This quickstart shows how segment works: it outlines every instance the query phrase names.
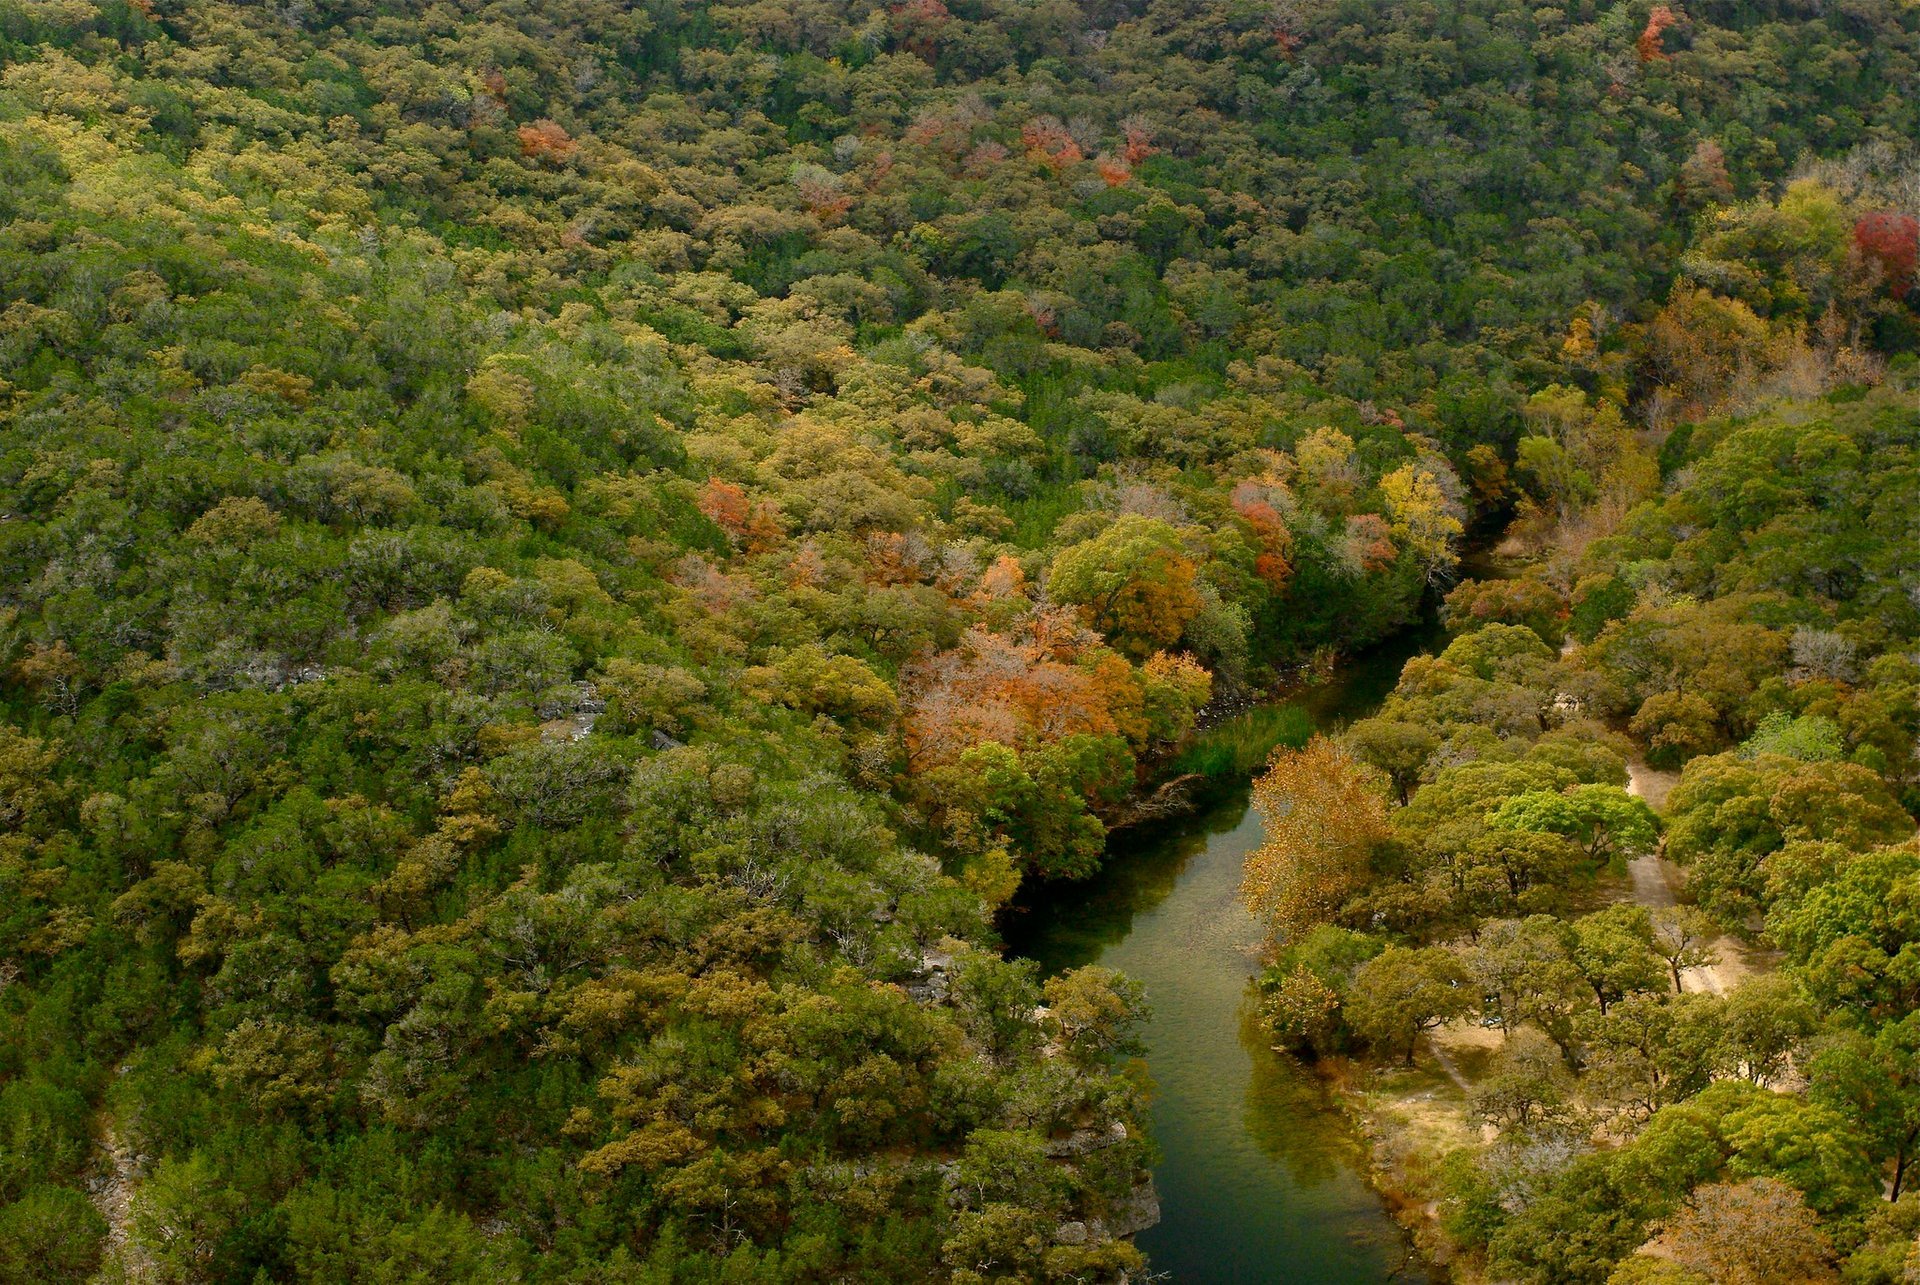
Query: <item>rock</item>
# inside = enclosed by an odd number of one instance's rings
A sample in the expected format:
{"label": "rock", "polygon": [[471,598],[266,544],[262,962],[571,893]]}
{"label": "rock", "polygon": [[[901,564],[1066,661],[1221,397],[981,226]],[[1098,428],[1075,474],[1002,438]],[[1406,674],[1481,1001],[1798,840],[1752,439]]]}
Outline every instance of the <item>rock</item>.
{"label": "rock", "polygon": [[591,733],[600,715],[605,711],[606,705],[594,683],[581,682],[557,690],[537,708],[544,721],[539,728],[544,741],[567,743],[579,741]]}
{"label": "rock", "polygon": [[1088,1241],[1090,1234],[1086,1222],[1075,1220],[1062,1223],[1055,1229],[1054,1238],[1060,1244],[1076,1246],[1083,1245]]}
{"label": "rock", "polygon": [[1104,1130],[1085,1129],[1075,1131],[1066,1138],[1046,1140],[1045,1146],[1046,1155],[1055,1158],[1064,1158],[1081,1156],[1119,1144],[1127,1139],[1128,1133],[1124,1123],[1116,1121]]}
{"label": "rock", "polygon": [[1157,1224],[1161,1218],[1161,1209],[1156,1189],[1150,1178],[1139,1183],[1110,1211],[1102,1229],[1106,1235],[1115,1238],[1131,1237]]}
{"label": "rock", "polygon": [[945,1001],[950,991],[949,972],[953,963],[952,955],[936,950],[928,950],[922,954],[914,971],[904,985],[909,997],[923,1003],[937,1003]]}

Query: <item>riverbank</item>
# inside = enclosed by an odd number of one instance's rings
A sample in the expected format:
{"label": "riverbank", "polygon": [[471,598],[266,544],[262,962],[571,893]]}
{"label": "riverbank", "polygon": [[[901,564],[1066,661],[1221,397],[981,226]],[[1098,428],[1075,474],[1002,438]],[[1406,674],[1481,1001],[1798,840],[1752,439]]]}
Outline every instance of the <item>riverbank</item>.
{"label": "riverbank", "polygon": [[[1441,1218],[1445,1173],[1451,1156],[1492,1141],[1497,1132],[1474,1115],[1472,1097],[1505,1037],[1473,1019],[1452,1022],[1422,1036],[1414,1065],[1370,1067],[1335,1058],[1314,1067],[1366,1146],[1367,1178],[1438,1278],[1460,1285],[1479,1285],[1487,1279],[1476,1261],[1460,1254]],[[1602,876],[1590,890],[1593,904],[1630,903],[1655,908],[1675,905],[1684,898],[1685,873],[1656,850],[1628,862],[1625,871]],[[1778,955],[1725,935],[1713,941],[1714,960],[1682,971],[1683,991],[1724,996],[1749,979],[1777,967]],[[1629,792],[1662,813],[1680,774],[1656,770],[1637,760],[1629,763]]]}
{"label": "riverbank", "polygon": [[1007,928],[1009,953],[1033,959],[1046,975],[1093,963],[1120,970],[1142,984],[1147,1001],[1142,1069],[1155,1086],[1150,1121],[1162,1158],[1154,1173],[1161,1204],[1161,1223],[1135,1238],[1154,1270],[1184,1283],[1309,1280],[1337,1285],[1430,1282],[1397,1224],[1367,1181],[1367,1150],[1326,1083],[1296,1062],[1272,1051],[1253,1015],[1248,984],[1260,965],[1260,930],[1237,896],[1244,860],[1263,834],[1244,787],[1173,823],[1145,826],[1116,835],[1114,857],[1095,878],[1047,897],[1030,896]]}
{"label": "riverbank", "polygon": [[[1337,1285],[1414,1284],[1448,1279],[1424,1261],[1431,1247],[1408,1236],[1396,1185],[1375,1172],[1371,1138],[1337,1085],[1272,1047],[1255,1015],[1250,982],[1261,966],[1262,933],[1238,897],[1246,856],[1263,838],[1260,817],[1250,808],[1250,785],[1276,745],[1303,744],[1316,732],[1332,734],[1378,710],[1408,660],[1445,644],[1436,600],[1405,628],[1330,670],[1325,656],[1294,672],[1275,690],[1208,708],[1193,739],[1155,767],[1148,790],[1101,819],[1110,827],[1109,854],[1097,874],[1076,884],[1029,884],[1002,912],[999,923],[1009,954],[1033,959],[1045,975],[1097,962],[1140,981],[1147,1001],[1142,1068],[1154,1085],[1151,1125],[1163,1158],[1154,1171],[1163,1213],[1159,1225],[1135,1238],[1154,1270],[1180,1282],[1314,1281]],[[1469,575],[1499,575],[1482,547],[1470,554]]]}
{"label": "riverbank", "polygon": [[1369,1171],[1369,1148],[1333,1087],[1307,1067],[1273,1050],[1254,1016],[1249,983],[1261,966],[1261,932],[1238,896],[1246,855],[1262,840],[1262,822],[1250,805],[1250,781],[1275,743],[1297,743],[1375,712],[1408,659],[1431,649],[1445,636],[1431,610],[1413,627],[1360,655],[1329,678],[1296,686],[1277,702],[1241,710],[1210,725],[1201,751],[1221,756],[1219,771],[1187,774],[1189,811],[1114,828],[1108,860],[1092,879],[1070,884],[1024,888],[1000,919],[1009,954],[1034,959],[1045,975],[1092,963],[1119,969],[1143,985],[1148,1005],[1143,1066],[1155,1087],[1150,1123],[1164,1159],[1155,1169],[1163,1220],[1135,1239],[1154,1269],[1181,1283],[1308,1280],[1336,1285],[1412,1284],[1437,1280],[1399,1224]]}

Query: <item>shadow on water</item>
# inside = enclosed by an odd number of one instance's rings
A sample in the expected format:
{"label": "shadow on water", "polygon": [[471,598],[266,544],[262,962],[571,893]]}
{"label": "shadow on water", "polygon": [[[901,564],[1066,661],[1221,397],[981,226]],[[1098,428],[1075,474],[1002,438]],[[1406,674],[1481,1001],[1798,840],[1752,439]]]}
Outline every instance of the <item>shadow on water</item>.
{"label": "shadow on water", "polygon": [[[1252,1019],[1248,980],[1257,971],[1261,931],[1237,898],[1244,857],[1261,840],[1261,823],[1244,782],[1217,796],[1195,815],[1114,835],[1102,872],[1086,882],[1028,889],[1005,918],[1004,931],[1010,953],[1034,959],[1047,974],[1097,961],[1133,976],[1146,989],[1145,1060],[1155,1086],[1151,1125],[1164,1157],[1156,1172],[1164,1219],[1137,1239],[1153,1269],[1177,1282],[1312,1282],[1330,1285],[1429,1280],[1409,1253],[1405,1236],[1366,1184],[1364,1151],[1319,1081],[1299,1065],[1267,1048]],[[1319,730],[1332,731],[1379,708],[1407,659],[1434,645],[1442,636],[1432,616],[1344,667],[1333,679],[1290,697]]]}

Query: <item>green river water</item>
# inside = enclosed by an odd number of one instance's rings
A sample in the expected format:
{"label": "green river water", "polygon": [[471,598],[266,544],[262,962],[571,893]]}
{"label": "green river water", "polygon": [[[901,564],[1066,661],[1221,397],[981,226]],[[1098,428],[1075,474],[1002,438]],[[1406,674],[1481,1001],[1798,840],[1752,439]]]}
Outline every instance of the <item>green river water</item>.
{"label": "green river water", "polygon": [[[1039,888],[1008,915],[1004,930],[1010,952],[1036,960],[1047,974],[1098,961],[1142,982],[1151,1012],[1144,1030],[1147,1066],[1155,1086],[1151,1123],[1163,1157],[1155,1172],[1163,1221],[1137,1238],[1157,1277],[1177,1283],[1286,1281],[1300,1285],[1427,1281],[1430,1276],[1363,1177],[1366,1161],[1360,1143],[1312,1074],[1268,1047],[1251,1028],[1247,980],[1257,970],[1258,927],[1236,898],[1244,857],[1261,839],[1261,823],[1244,785],[1191,817],[1115,835],[1102,871],[1088,882]],[[1405,660],[1438,640],[1432,622],[1406,631],[1292,700],[1324,731],[1375,711],[1394,684]]]}

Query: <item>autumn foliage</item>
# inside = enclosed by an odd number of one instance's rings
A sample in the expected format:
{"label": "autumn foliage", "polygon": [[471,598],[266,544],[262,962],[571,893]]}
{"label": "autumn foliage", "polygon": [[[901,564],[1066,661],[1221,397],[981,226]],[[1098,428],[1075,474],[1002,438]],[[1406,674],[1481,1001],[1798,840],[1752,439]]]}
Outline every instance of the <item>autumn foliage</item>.
{"label": "autumn foliage", "polygon": [[1022,130],[1022,140],[1029,158],[1055,171],[1067,168],[1080,162],[1085,157],[1081,147],[1059,120],[1050,116],[1043,116],[1029,122]]}
{"label": "autumn foliage", "polygon": [[760,552],[778,542],[782,534],[776,505],[767,499],[753,500],[740,485],[714,477],[704,485],[699,494],[698,506],[703,515],[718,526],[735,546],[751,552]]}
{"label": "autumn foliage", "polygon": [[1154,130],[1150,122],[1138,116],[1125,118],[1121,123],[1123,141],[1122,157],[1128,166],[1137,165],[1160,150],[1154,143]]}
{"label": "autumn foliage", "polygon": [[924,59],[931,60],[935,55],[940,31],[951,22],[951,13],[941,0],[909,0],[905,3],[892,6],[890,12],[893,28],[903,48]]}
{"label": "autumn foliage", "polygon": [[1206,671],[1187,658],[1158,653],[1137,669],[1105,645],[1071,613],[1058,609],[1034,610],[1010,632],[997,633],[976,626],[958,648],[927,660],[905,677],[908,700],[904,732],[910,764],[918,771],[955,761],[971,746],[987,742],[1017,747],[1056,742],[1075,735],[1119,736],[1137,748],[1179,734],[1206,698],[1211,685]]}
{"label": "autumn foliage", "polygon": [[1292,574],[1292,535],[1278,506],[1286,493],[1277,483],[1269,485],[1250,479],[1237,485],[1231,497],[1234,510],[1251,527],[1259,546],[1255,564],[1256,573],[1275,592],[1283,591]]}
{"label": "autumn foliage", "polygon": [[1097,536],[1062,551],[1053,561],[1048,586],[1055,599],[1080,606],[1084,618],[1128,653],[1141,656],[1176,643],[1201,606],[1195,563],[1186,553],[1176,532],[1165,521],[1132,514],[1123,516]]}
{"label": "autumn foliage", "polygon": [[1663,47],[1663,34],[1678,22],[1678,17],[1668,5],[1656,5],[1651,12],[1647,23],[1636,42],[1636,49],[1639,60],[1642,64],[1663,60],[1668,57]]}
{"label": "autumn foliage", "polygon": [[1916,262],[1920,257],[1920,221],[1911,215],[1887,211],[1869,213],[1857,221],[1853,230],[1854,243],[1863,259],[1878,266],[1889,293],[1897,297],[1902,296],[1915,285]]}
{"label": "autumn foliage", "polygon": [[1246,858],[1242,897],[1276,941],[1290,939],[1335,918],[1346,899],[1366,881],[1371,848],[1387,834],[1385,790],[1378,775],[1331,740],[1316,735],[1303,749],[1278,751],[1267,773],[1254,784],[1254,802],[1265,824],[1265,841]]}
{"label": "autumn foliage", "polygon": [[578,144],[561,125],[549,119],[542,119],[518,128],[517,135],[522,155],[530,159],[558,164],[570,158],[577,150]]}

